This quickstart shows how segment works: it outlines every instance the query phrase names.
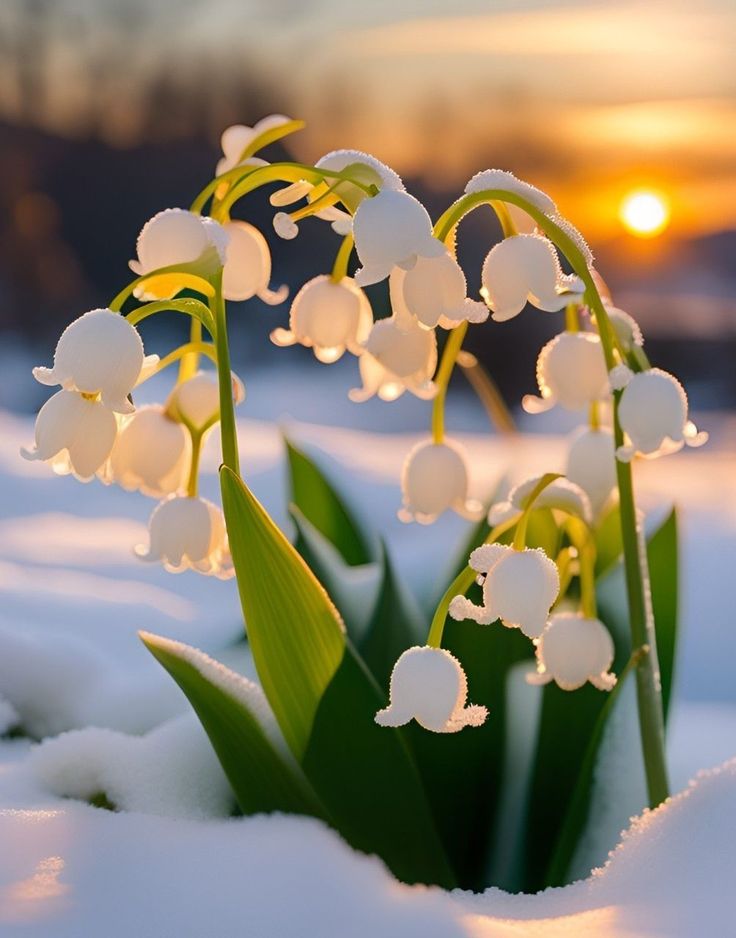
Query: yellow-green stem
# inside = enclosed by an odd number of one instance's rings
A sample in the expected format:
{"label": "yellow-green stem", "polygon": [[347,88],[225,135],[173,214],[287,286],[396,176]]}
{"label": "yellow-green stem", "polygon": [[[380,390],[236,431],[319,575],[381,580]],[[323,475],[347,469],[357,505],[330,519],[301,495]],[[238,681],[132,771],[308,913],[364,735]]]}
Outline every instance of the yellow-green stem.
{"label": "yellow-green stem", "polygon": [[437,391],[433,401],[432,418],[432,434],[434,443],[439,444],[443,442],[444,436],[444,408],[448,385],[457,357],[468,328],[468,323],[464,322],[451,330],[446,341],[439,367],[434,380],[437,387]]}
{"label": "yellow-green stem", "polygon": [[340,248],[337,253],[331,274],[331,280],[336,283],[341,281],[347,274],[349,261],[354,245],[354,240],[352,235],[347,235],[343,240]]}
{"label": "yellow-green stem", "polygon": [[220,410],[220,421],[223,464],[239,476],[239,460],[237,436],[234,408],[232,378],[227,327],[225,302],[222,295],[222,271],[212,278],[215,294],[211,301],[211,307],[215,325],[215,343],[217,355]]}
{"label": "yellow-green stem", "polygon": [[202,433],[190,431],[191,443],[191,456],[190,469],[187,488],[187,493],[188,497],[193,498],[197,496],[198,492],[199,467],[203,437]]}
{"label": "yellow-green stem", "polygon": [[200,321],[196,319],[192,319],[190,326],[190,340],[191,352],[185,356],[181,358],[178,377],[178,382],[180,383],[193,377],[196,373],[199,365],[200,349],[202,334],[202,325]]}

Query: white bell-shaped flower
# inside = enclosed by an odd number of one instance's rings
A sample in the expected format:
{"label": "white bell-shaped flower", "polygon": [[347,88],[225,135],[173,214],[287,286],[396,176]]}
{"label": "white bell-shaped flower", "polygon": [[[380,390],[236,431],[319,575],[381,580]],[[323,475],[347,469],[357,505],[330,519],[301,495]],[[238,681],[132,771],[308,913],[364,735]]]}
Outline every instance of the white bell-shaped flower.
{"label": "white bell-shaped flower", "polygon": [[[166,410],[175,419],[181,422],[197,433],[202,433],[219,420],[220,412],[219,384],[217,373],[213,371],[200,371],[192,377],[178,384],[172,389],[166,404]],[[236,405],[241,403],[245,396],[244,386],[238,377],[232,373],[233,400]]]}
{"label": "white bell-shaped flower", "polygon": [[616,370],[620,373],[611,379],[616,386],[624,386],[618,409],[619,422],[629,441],[627,445],[618,448],[616,455],[620,461],[629,461],[636,452],[649,458],[676,452],[685,444],[697,446],[707,441],[707,434],[698,432],[694,424],[688,420],[688,401],[684,388],[674,376],[657,368],[634,374],[624,367]]}
{"label": "white bell-shaped flower", "polygon": [[337,282],[327,275],[320,275],[307,282],[294,297],[290,312],[290,329],[275,329],[271,334],[272,341],[279,346],[290,346],[298,343],[313,349],[316,358],[325,363],[332,363],[341,358],[346,349],[356,355],[363,354],[363,344],[369,336],[373,322],[372,310],[367,296],[352,278],[344,277]]}
{"label": "white bell-shaped flower", "polygon": [[568,450],[565,474],[569,481],[579,486],[587,493],[594,515],[598,516],[608,501],[616,485],[615,450],[612,430],[604,427],[595,429],[584,428],[576,433]]}
{"label": "white bell-shaped flower", "polygon": [[355,274],[356,282],[363,287],[385,279],[395,265],[409,271],[420,257],[439,257],[447,251],[445,245],[433,236],[430,216],[419,201],[404,191],[385,189],[372,198],[366,198],[360,203],[353,220],[353,230],[356,250],[363,266]]}
{"label": "white bell-shaped flower", "polygon": [[459,661],[448,650],[426,646],[415,646],[403,652],[394,666],[390,681],[390,705],[376,714],[375,722],[382,726],[395,727],[405,725],[413,719],[422,727],[436,733],[456,733],[466,726],[480,726],[485,722],[488,712],[484,706],[466,705],[468,692],[466,675]]}
{"label": "white bell-shaped flower", "polygon": [[259,137],[266,132],[292,122],[291,119],[282,115],[275,114],[266,116],[260,120],[252,127],[240,124],[230,126],[223,131],[221,138],[222,158],[218,161],[215,174],[218,176],[244,163],[248,165],[266,165],[265,161],[256,159],[252,157],[244,161],[242,159],[244,151]]}
{"label": "white bell-shaped flower", "polygon": [[[562,511],[577,516],[589,524],[592,520],[592,507],[587,494],[582,487],[567,478],[561,477],[548,484],[536,497],[534,501],[534,508],[548,508]],[[537,476],[528,479],[518,484],[509,492],[508,501],[517,512],[524,510],[533,491],[543,477]]]}
{"label": "white bell-shaped flower", "polygon": [[[129,262],[130,269],[139,276],[161,268],[177,265],[204,277],[211,276],[225,263],[228,243],[228,234],[222,225],[210,218],[179,208],[171,208],[159,212],[144,225],[137,239],[137,259]],[[148,279],[144,288],[138,288],[135,295],[142,299],[167,299],[173,297],[186,286],[175,272]]]}
{"label": "white bell-shaped flower", "polygon": [[413,316],[425,328],[434,328],[438,325],[451,329],[464,320],[476,323],[485,321],[489,314],[487,306],[483,302],[468,299],[466,278],[460,266],[450,253],[446,251],[441,255],[431,258],[419,257],[413,267],[407,271],[395,266],[390,275],[389,284],[392,308],[395,316],[402,322]]}
{"label": "white bell-shaped flower", "polygon": [[451,509],[467,519],[477,520],[482,516],[483,508],[481,503],[468,497],[468,472],[464,453],[455,443],[445,442],[437,444],[431,440],[417,444],[406,457],[402,472],[402,486],[403,506],[398,513],[401,520],[407,522],[415,520],[423,524],[429,524],[445,511]]}
{"label": "white bell-shaped flower", "polygon": [[505,321],[518,315],[524,308],[527,302],[544,311],[559,311],[571,302],[580,302],[585,287],[577,276],[563,274],[555,248],[547,238],[537,234],[522,234],[509,237],[494,246],[485,259],[482,270],[482,286],[481,293],[492,311],[492,318],[497,321]]}
{"label": "white bell-shaped flower", "polygon": [[537,361],[537,380],[542,398],[526,395],[523,400],[524,409],[531,413],[539,413],[557,404],[566,409],[576,411],[587,407],[592,403],[606,398],[610,391],[608,373],[600,339],[597,334],[585,332],[563,332],[552,339],[542,348]]}
{"label": "white bell-shaped flower", "polygon": [[[394,170],[371,155],[358,150],[348,149],[339,149],[326,154],[316,162],[315,168],[339,172],[348,171],[353,179],[363,186],[375,185],[381,190],[404,191],[404,186],[400,177]],[[325,184],[332,188],[349,211],[354,214],[359,204],[367,197],[365,191],[351,182],[328,177]],[[327,216],[322,216],[329,220],[335,220]]]}
{"label": "white bell-shaped flower", "polygon": [[98,400],[74,391],[62,390],[52,396],[43,406],[37,416],[35,426],[35,447],[31,450],[23,448],[21,452],[26,459],[48,461],[56,473],[62,475],[72,473],[82,481],[90,481],[105,463],[111,453],[116,437],[118,425],[115,413]]}
{"label": "white bell-shaped flower", "polygon": [[470,554],[469,566],[483,576],[483,606],[477,606],[464,596],[454,596],[449,608],[450,615],[457,620],[470,619],[488,625],[499,618],[507,628],[518,628],[529,638],[538,638],[545,627],[550,609],[559,594],[559,577],[556,564],[540,549],[526,549],[519,551],[505,545],[492,544],[480,546]]}
{"label": "white bell-shaped flower", "polygon": [[164,567],[171,572],[178,573],[188,569],[225,579],[235,575],[229,550],[224,516],[220,508],[211,502],[202,498],[171,495],[160,503],[154,510],[149,521],[149,546],[139,545],[135,553],[143,560],[163,563]]}
{"label": "white bell-shaped flower", "polygon": [[552,615],[536,645],[537,673],[527,674],[527,682],[536,685],[544,685],[554,680],[563,691],[574,691],[588,682],[600,690],[609,691],[615,686],[616,678],[609,670],[613,662],[615,652],[613,640],[606,626],[596,618],[590,618],[571,612],[563,612]]}
{"label": "white bell-shaped flower", "polygon": [[615,307],[606,305],[606,311],[609,319],[613,327],[619,342],[625,353],[629,352],[638,347],[641,348],[644,344],[644,338],[641,329],[635,319],[628,313]]}
{"label": "white bell-shaped flower", "polygon": [[267,243],[261,232],[247,222],[236,220],[223,225],[228,238],[225,264],[223,268],[223,295],[225,299],[235,301],[244,301],[256,296],[269,305],[276,305],[284,301],[288,294],[288,288],[284,286],[275,291],[268,288],[271,275],[271,254]]}
{"label": "white bell-shaped flower", "polygon": [[416,322],[404,326],[398,324],[394,316],[375,323],[364,345],[364,351],[358,360],[363,387],[349,391],[350,400],[362,402],[377,394],[382,400],[393,401],[399,397],[407,390],[423,400],[431,399],[436,393],[436,386],[431,379],[437,364],[437,345],[434,331],[421,328]]}
{"label": "white bell-shaped flower", "polygon": [[513,193],[522,197],[545,214],[551,217],[557,214],[557,209],[555,203],[546,193],[532,185],[520,179],[510,172],[499,169],[488,169],[475,174],[469,181],[464,190],[467,195],[487,190],[498,189]]}
{"label": "white bell-shaped flower", "polygon": [[68,325],[56,345],[53,368],[39,367],[33,368],[33,375],[39,383],[50,386],[61,385],[63,389],[91,395],[100,395],[103,405],[120,413],[130,413],[135,409],[127,397],[139,381],[158,360],[157,356],[144,357],[143,343],[137,330],[122,316],[107,309],[96,309],[86,313]]}
{"label": "white bell-shaped flower", "polygon": [[189,437],[184,427],[170,418],[162,405],[151,405],[138,409],[131,417],[124,418],[108,462],[100,474],[104,481],[113,482],[130,491],[139,491],[148,496],[159,498],[182,491],[186,484],[191,454]]}

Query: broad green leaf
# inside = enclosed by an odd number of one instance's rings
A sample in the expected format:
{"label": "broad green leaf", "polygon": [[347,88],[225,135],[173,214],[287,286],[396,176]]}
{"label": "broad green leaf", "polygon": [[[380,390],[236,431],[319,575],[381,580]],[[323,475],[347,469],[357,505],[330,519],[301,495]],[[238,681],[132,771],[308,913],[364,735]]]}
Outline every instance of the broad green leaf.
{"label": "broad green leaf", "polygon": [[385,697],[348,641],[338,614],[324,590],[305,563],[243,483],[230,469],[222,468],[221,479],[225,516],[252,653],[263,687],[284,734],[336,829],[357,849],[378,853],[398,877],[406,881],[454,885],[454,878],[442,847],[417,769],[401,732],[375,725],[374,713],[386,704]]}
{"label": "broad green leaf", "polygon": [[429,625],[422,615],[413,596],[395,572],[385,543],[380,541],[382,578],[378,594],[369,624],[358,644],[358,651],[381,687],[387,687],[393,666],[402,652],[413,645],[424,642]]}
{"label": "broad green leaf", "polygon": [[312,459],[287,439],[286,443],[291,485],[291,499],[311,524],[336,547],[347,564],[352,565],[366,564],[377,559],[367,536],[363,533],[359,524],[345,502]]}
{"label": "broad green leaf", "polygon": [[679,565],[678,546],[678,526],[676,509],[673,508],[667,519],[648,540],[647,549],[653,610],[655,622],[657,649],[661,677],[663,706],[665,718],[668,714],[672,691],[678,630]]}
{"label": "broad green leaf", "polygon": [[324,812],[301,771],[288,752],[281,751],[268,736],[258,715],[257,705],[263,705],[260,689],[194,648],[148,633],[139,633],[143,642],[181,688],[202,723],[235,794],[239,807],[244,814],[278,811],[324,817]]}

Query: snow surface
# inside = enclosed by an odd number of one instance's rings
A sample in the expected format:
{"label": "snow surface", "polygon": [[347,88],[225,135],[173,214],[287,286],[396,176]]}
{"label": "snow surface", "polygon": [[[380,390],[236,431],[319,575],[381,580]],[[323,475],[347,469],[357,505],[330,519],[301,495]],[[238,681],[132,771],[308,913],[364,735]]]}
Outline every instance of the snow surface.
{"label": "snow surface", "polygon": [[[736,934],[729,905],[736,839],[736,763],[730,763],[634,825],[603,871],[574,886],[525,898],[490,890],[480,897],[398,885],[378,860],[357,854],[316,821],[286,817],[226,819],[233,801],[212,751],[182,694],[137,638],[139,628],[197,646],[249,679],[256,675],[244,642],[236,586],[189,573],[176,577],[134,559],[132,547],[143,540],[153,501],[112,488],[56,478],[43,465],[23,463],[17,449],[32,437],[32,421],[0,412],[0,733],[17,725],[36,740],[0,739],[0,935],[14,936],[253,936],[259,938],[496,935],[700,936]],[[676,791],[698,772],[736,756],[736,693],[731,664],[736,656],[734,550],[736,539],[736,454],[719,445],[637,466],[637,485],[646,503],[661,510],[671,499],[683,504],[683,636],[668,755]],[[404,455],[422,437],[293,424],[288,431],[301,444],[327,451],[321,458],[356,507],[386,537],[392,557],[426,608],[466,532],[466,522],[450,515],[427,533],[397,520],[399,474]],[[472,464],[470,496],[487,499],[504,473],[514,481],[564,464],[563,437],[524,435],[509,445],[492,436],[460,435]],[[274,423],[240,421],[246,479],[279,523],[288,525],[282,445]],[[607,851],[643,802],[642,779],[632,775],[614,793],[599,791],[596,828],[589,831],[576,859],[581,875],[606,859]],[[603,758],[615,760],[617,748],[639,745],[630,701],[624,692]],[[215,439],[205,452],[202,495],[217,498]],[[77,801],[102,791],[123,811],[113,814]]]}

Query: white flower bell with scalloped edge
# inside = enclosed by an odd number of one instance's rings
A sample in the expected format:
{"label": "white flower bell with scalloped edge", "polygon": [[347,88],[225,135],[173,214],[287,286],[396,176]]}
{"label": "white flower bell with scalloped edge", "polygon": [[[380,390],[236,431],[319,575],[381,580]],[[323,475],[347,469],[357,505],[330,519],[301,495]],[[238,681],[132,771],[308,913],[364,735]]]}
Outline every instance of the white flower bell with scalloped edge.
{"label": "white flower bell with scalloped edge", "polygon": [[52,396],[43,406],[37,416],[35,426],[35,446],[32,450],[20,449],[25,459],[47,461],[58,475],[72,474],[82,481],[90,481],[108,459],[116,439],[118,425],[115,413],[98,400],[70,390],[61,390]]}
{"label": "white flower bell with scalloped edge", "polygon": [[[166,410],[175,419],[183,423],[196,433],[202,433],[219,420],[220,412],[219,384],[217,373],[213,371],[200,371],[192,377],[178,384],[172,389],[166,404]],[[233,402],[237,405],[245,399],[245,391],[242,381],[232,373]]]}
{"label": "white flower bell with scalloped edge", "polygon": [[461,594],[453,598],[449,608],[450,615],[457,620],[471,619],[481,624],[490,624],[499,618],[507,628],[518,628],[529,638],[538,638],[545,627],[550,609],[557,597],[560,585],[557,565],[540,549],[516,550],[508,546],[497,544],[480,546],[471,553],[469,563],[472,569],[485,576],[483,583],[484,606],[477,606]]}
{"label": "white flower bell with scalloped edge", "polygon": [[644,338],[641,329],[635,319],[625,311],[612,306],[606,305],[606,311],[617,338],[624,352],[630,352],[636,348],[641,348],[644,344]]}
{"label": "white flower bell with scalloped edge", "polygon": [[139,491],[148,496],[159,498],[182,491],[186,484],[191,452],[189,437],[184,427],[170,418],[162,405],[149,405],[140,408],[131,416],[123,419],[117,438],[108,462],[99,473],[104,482],[114,482],[129,491]]}
{"label": "white flower bell with scalloped edge", "polygon": [[434,331],[421,328],[417,323],[401,326],[393,316],[375,323],[364,345],[364,351],[358,360],[363,387],[349,391],[349,398],[356,402],[363,402],[376,395],[383,400],[392,401],[398,398],[407,390],[419,398],[427,400],[433,398],[436,393],[436,386],[431,379],[437,365],[437,345]]}
{"label": "white flower bell with scalloped edge", "polygon": [[226,257],[223,269],[223,295],[226,300],[244,301],[256,296],[268,305],[276,305],[284,301],[288,295],[288,289],[285,285],[274,291],[268,288],[271,275],[271,254],[263,234],[251,224],[238,220],[227,222],[223,227],[228,237]]}
{"label": "white flower bell with scalloped edge", "polygon": [[[210,218],[179,208],[170,208],[157,213],[143,226],[137,240],[137,259],[129,262],[130,269],[140,277],[158,269],[173,266],[185,267],[187,272],[206,277],[210,276],[225,264],[229,236],[222,225]],[[136,289],[135,295],[143,300],[172,298],[186,286],[179,275],[174,272],[153,277]]]}
{"label": "white flower bell with scalloped edge", "polygon": [[468,497],[468,472],[464,454],[456,444],[445,441],[439,444],[429,440],[414,447],[406,458],[402,472],[402,487],[403,505],[398,514],[400,519],[405,522],[416,521],[423,524],[431,523],[446,510],[452,509],[463,517],[476,521],[482,516],[483,508],[481,503]]}
{"label": "white flower bell with scalloped edge", "polygon": [[610,671],[615,652],[613,640],[606,626],[596,618],[590,618],[571,612],[561,612],[551,617],[536,645],[537,673],[527,674],[527,683],[541,685],[555,681],[562,690],[574,691],[588,682],[600,690],[609,691],[616,685],[616,677]]}
{"label": "white flower bell with scalloped edge", "polygon": [[272,341],[279,346],[290,346],[298,343],[313,349],[316,358],[325,363],[332,363],[341,358],[346,349],[356,355],[364,353],[363,344],[369,336],[373,322],[372,310],[367,296],[352,278],[344,277],[337,282],[327,275],[320,275],[307,282],[299,291],[292,302],[289,329],[276,329],[271,334]]}
{"label": "white flower bell with scalloped edge", "polygon": [[572,302],[580,302],[584,286],[577,276],[563,274],[555,248],[547,238],[537,234],[522,234],[508,237],[494,246],[485,259],[482,270],[482,285],[481,294],[492,311],[492,318],[497,321],[506,321],[518,315],[524,308],[527,302],[544,311],[559,311]]}
{"label": "white flower bell with scalloped edge", "polygon": [[177,573],[191,569],[203,574],[225,579],[235,575],[228,546],[224,516],[220,508],[204,498],[172,495],[161,502],[154,510],[149,521],[150,546],[139,545],[135,552],[142,560],[162,562],[167,571]]}
{"label": "white flower bell with scalloped edge", "polygon": [[438,257],[446,253],[446,246],[433,236],[431,219],[423,205],[414,197],[403,191],[383,189],[376,196],[364,199],[360,204],[353,219],[353,230],[356,250],[362,266],[355,274],[355,281],[363,287],[384,280],[395,266],[408,270],[415,265],[419,257]]}
{"label": "white flower bell with scalloped edge", "polygon": [[123,316],[103,308],[89,311],[74,321],[63,331],[55,350],[53,368],[37,367],[33,369],[33,375],[39,383],[49,386],[60,385],[65,390],[100,396],[102,403],[112,410],[125,414],[135,410],[127,397],[136,385],[158,361],[158,356],[145,357],[143,344],[138,332]]}
{"label": "white flower bell with scalloped edge", "polygon": [[707,434],[698,432],[694,424],[688,420],[688,400],[684,389],[674,376],[660,369],[655,368],[635,374],[625,366],[619,366],[611,372],[612,387],[623,390],[618,409],[619,422],[630,443],[616,449],[617,460],[628,462],[637,453],[651,458],[676,452],[686,444],[693,446],[702,445],[707,439]]}
{"label": "white flower bell with scalloped edge", "polygon": [[217,164],[215,174],[218,176],[240,165],[267,165],[265,161],[252,157],[242,160],[244,151],[259,137],[266,132],[292,122],[290,118],[274,113],[263,118],[251,127],[246,125],[238,124],[227,127],[221,135],[221,147],[224,154]]}
{"label": "white flower bell with scalloped edge", "polygon": [[467,726],[480,726],[485,722],[488,712],[484,706],[466,705],[468,691],[466,675],[459,661],[448,650],[426,646],[415,646],[402,653],[393,668],[390,683],[390,705],[376,714],[375,722],[382,726],[395,727],[405,725],[413,719],[423,728],[436,733],[455,733]]}
{"label": "white flower bell with scalloped edge", "polygon": [[540,413],[557,404],[566,409],[576,411],[588,407],[591,403],[607,398],[610,392],[608,374],[600,338],[596,333],[566,331],[556,336],[542,348],[537,361],[537,380],[542,398],[526,395],[523,400],[524,409],[531,413]]}
{"label": "white flower bell with scalloped edge", "polygon": [[587,494],[590,501],[594,516],[598,516],[608,501],[616,485],[615,450],[612,430],[604,427],[596,428],[584,428],[576,433],[568,450],[565,474],[569,480],[582,488]]}
{"label": "white flower bell with scalloped edge", "polygon": [[487,320],[489,313],[486,304],[467,298],[467,280],[457,261],[447,251],[443,254],[432,258],[419,257],[413,267],[407,271],[395,266],[390,275],[389,284],[392,308],[395,316],[402,322],[413,317],[425,328],[435,328],[438,324],[444,328],[452,328],[464,321],[479,323]]}
{"label": "white flower bell with scalloped edge", "polygon": [[[535,497],[534,504],[535,509],[547,508],[561,511],[577,516],[589,524],[592,520],[592,510],[590,501],[586,492],[577,484],[566,478],[562,477],[551,482]],[[542,475],[527,479],[518,484],[509,492],[508,502],[515,512],[523,511],[527,506],[529,497],[542,479]]]}

